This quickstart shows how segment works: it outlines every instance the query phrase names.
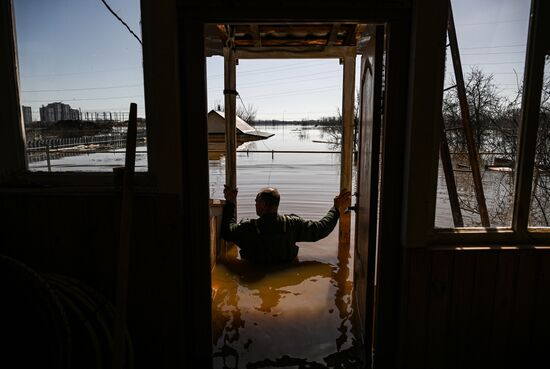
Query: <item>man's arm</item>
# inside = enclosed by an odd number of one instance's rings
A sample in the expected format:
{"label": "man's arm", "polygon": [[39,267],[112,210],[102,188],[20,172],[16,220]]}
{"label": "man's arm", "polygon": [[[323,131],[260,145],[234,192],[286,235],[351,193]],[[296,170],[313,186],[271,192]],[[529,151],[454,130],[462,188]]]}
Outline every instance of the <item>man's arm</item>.
{"label": "man's arm", "polygon": [[310,242],[317,241],[329,235],[335,227],[339,218],[340,214],[342,214],[349,203],[351,196],[350,192],[344,192],[334,198],[334,205],[323,218],[317,221],[303,220],[299,223],[299,230],[297,236],[297,241],[308,241]]}
{"label": "man's arm", "polygon": [[229,241],[234,241],[232,229],[237,226],[236,214],[235,212],[236,208],[235,204],[237,196],[238,190],[237,188],[233,189],[226,185],[224,185],[224,192],[223,190],[225,201],[226,199],[223,209],[221,229],[221,235],[224,240]]}
{"label": "man's arm", "polygon": [[229,241],[234,241],[234,230],[238,225],[236,219],[235,208],[235,204],[231,202],[226,201],[223,208],[222,220],[221,229],[221,235],[224,240]]}

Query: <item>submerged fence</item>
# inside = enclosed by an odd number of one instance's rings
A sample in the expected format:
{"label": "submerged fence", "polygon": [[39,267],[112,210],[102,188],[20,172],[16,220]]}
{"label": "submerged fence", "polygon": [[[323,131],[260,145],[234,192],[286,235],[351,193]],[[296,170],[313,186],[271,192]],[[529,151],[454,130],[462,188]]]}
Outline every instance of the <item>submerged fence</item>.
{"label": "submerged fence", "polygon": [[[72,137],[62,137],[44,138],[27,142],[27,155],[29,163],[41,161],[47,161],[48,169],[51,170],[50,161],[58,158],[70,156],[76,156],[89,153],[99,152],[103,152],[126,147],[126,133],[117,133],[113,134],[107,134],[90,136]],[[137,142],[140,143],[146,142],[146,131],[141,131],[137,133]]]}

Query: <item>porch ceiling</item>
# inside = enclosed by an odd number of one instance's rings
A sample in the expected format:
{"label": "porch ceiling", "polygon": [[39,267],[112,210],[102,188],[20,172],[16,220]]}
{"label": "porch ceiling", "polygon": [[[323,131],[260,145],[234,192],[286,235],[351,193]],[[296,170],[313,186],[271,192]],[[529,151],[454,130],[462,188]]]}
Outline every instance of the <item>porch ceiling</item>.
{"label": "porch ceiling", "polygon": [[367,27],[367,24],[345,23],[273,23],[263,24],[256,23],[252,24],[208,24],[205,29],[205,40],[206,56],[223,55],[223,48],[232,37],[236,52],[243,50],[270,53],[281,51],[287,51],[300,50],[304,51],[311,50],[318,52],[333,50],[337,48],[355,46],[364,34]]}

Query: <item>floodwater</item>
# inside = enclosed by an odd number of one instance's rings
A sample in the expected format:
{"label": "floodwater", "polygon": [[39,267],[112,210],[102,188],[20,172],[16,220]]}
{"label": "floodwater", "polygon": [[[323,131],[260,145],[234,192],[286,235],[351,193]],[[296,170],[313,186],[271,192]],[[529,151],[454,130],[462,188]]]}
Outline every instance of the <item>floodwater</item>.
{"label": "floodwater", "polygon": [[[352,289],[352,249],[338,245],[338,227],[326,238],[316,243],[300,243],[299,262],[283,269],[267,269],[252,266],[239,260],[235,249],[224,264],[218,264],[213,270],[213,287],[216,292],[213,301],[213,368],[362,368],[362,350],[353,318]],[[255,153],[237,155],[238,217],[255,217],[254,198],[260,187],[275,186],[281,193],[280,213],[294,213],[309,219],[319,219],[327,212],[339,190],[340,154],[313,154]],[[326,139],[319,128],[294,126],[278,127],[263,127],[259,130],[275,133],[270,139],[242,145],[238,150],[303,150],[328,151],[337,149],[328,144],[312,142]],[[210,161],[211,197],[221,199],[225,177],[223,157],[220,161]]]}

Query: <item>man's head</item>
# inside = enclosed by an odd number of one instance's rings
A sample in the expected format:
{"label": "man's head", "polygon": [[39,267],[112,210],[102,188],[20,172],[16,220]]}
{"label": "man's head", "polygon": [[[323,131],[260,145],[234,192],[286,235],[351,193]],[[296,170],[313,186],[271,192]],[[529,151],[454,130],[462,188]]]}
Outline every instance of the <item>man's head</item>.
{"label": "man's head", "polygon": [[267,188],[262,188],[256,197],[256,212],[258,216],[260,216],[268,214],[277,213],[280,200],[280,195],[277,189],[272,187],[265,187]]}

